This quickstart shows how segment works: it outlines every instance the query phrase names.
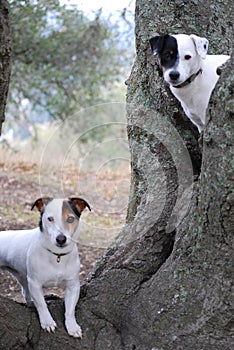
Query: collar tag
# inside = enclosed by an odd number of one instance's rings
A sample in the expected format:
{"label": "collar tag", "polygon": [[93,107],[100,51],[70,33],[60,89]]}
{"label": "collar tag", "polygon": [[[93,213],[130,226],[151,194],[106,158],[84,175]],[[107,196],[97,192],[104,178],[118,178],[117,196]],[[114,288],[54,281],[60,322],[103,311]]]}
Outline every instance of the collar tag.
{"label": "collar tag", "polygon": [[57,257],[57,263],[60,263],[61,259],[61,257],[67,255],[71,253],[72,252],[57,254],[59,253],[56,253],[47,248],[46,247],[47,251],[48,251]]}

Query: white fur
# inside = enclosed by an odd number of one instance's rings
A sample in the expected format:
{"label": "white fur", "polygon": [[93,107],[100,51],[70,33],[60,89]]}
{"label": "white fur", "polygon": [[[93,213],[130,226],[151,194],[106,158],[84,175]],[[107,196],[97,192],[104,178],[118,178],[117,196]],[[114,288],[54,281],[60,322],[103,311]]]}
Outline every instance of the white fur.
{"label": "white fur", "polygon": [[[206,123],[206,111],[211,94],[219,78],[216,72],[218,67],[225,63],[230,57],[226,55],[206,55],[208,48],[208,40],[192,34],[192,35],[179,34],[177,35],[173,35],[177,41],[179,55],[179,59],[175,66],[169,69],[163,69],[164,78],[170,85],[171,91],[180,102],[187,116],[197,127],[200,133],[203,130]],[[184,87],[178,88],[173,87],[173,85],[178,85],[184,82],[193,74],[197,72],[201,67],[202,73],[197,76],[190,84]],[[174,84],[171,80],[169,74],[175,70],[179,72],[180,75],[178,81]],[[190,55],[191,59],[186,61],[185,57],[186,55]]]}
{"label": "white fur", "polygon": [[[43,217],[43,233],[37,228],[31,230],[9,231],[4,231],[0,232],[0,267],[9,271],[17,278],[22,287],[22,292],[27,303],[33,301],[38,311],[41,327],[49,332],[55,332],[56,324],[51,315],[44,299],[42,288],[56,286],[65,284],[66,288],[65,299],[65,325],[70,336],[77,337],[82,337],[82,332],[80,327],[75,320],[75,309],[79,296],[80,288],[79,275],[80,263],[78,253],[77,245],[73,240],[77,240],[79,228],[74,231],[70,230],[65,230],[62,220],[62,199],[54,199],[45,206]],[[56,237],[61,233],[66,236],[67,241],[63,248],[56,246]],[[52,253],[61,254],[68,254],[61,257],[58,263],[57,256]],[[49,222],[47,218],[53,216],[54,222]]]}

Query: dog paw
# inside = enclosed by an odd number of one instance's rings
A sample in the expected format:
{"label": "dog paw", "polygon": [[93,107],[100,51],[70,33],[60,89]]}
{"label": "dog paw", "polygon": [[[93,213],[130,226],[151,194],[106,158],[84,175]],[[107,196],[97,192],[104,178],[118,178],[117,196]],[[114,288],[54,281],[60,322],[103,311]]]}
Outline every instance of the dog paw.
{"label": "dog paw", "polygon": [[45,320],[41,321],[41,325],[42,329],[43,329],[48,332],[51,333],[51,332],[55,332],[55,330],[57,327],[56,323],[52,318],[49,320]]}
{"label": "dog paw", "polygon": [[65,322],[66,326],[66,328],[68,332],[69,335],[74,337],[77,338],[82,338],[82,332],[81,328],[77,323],[75,320],[70,320]]}

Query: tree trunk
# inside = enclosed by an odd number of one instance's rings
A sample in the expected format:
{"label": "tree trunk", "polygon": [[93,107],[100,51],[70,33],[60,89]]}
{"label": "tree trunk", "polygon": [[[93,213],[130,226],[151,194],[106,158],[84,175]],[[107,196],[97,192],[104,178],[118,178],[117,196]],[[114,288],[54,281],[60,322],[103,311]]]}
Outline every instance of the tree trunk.
{"label": "tree trunk", "polygon": [[[196,1],[156,1],[137,0],[136,5],[136,37],[137,57],[128,84],[127,109],[132,168],[131,190],[126,224],[119,236],[100,261],[91,277],[82,287],[80,300],[77,307],[77,319],[84,331],[84,338],[80,340],[68,338],[62,324],[63,308],[61,300],[51,303],[50,308],[59,326],[54,336],[40,331],[35,311],[26,307],[4,299],[0,311],[0,349],[24,348],[55,349],[59,348],[90,350],[202,350],[227,350],[233,348],[232,336],[233,328],[233,300],[231,296],[233,270],[232,255],[233,231],[233,163],[231,156],[231,146],[233,142],[232,95],[233,79],[231,73],[232,63],[227,65],[212,96],[208,112],[209,121],[199,146],[197,131],[184,115],[179,105],[159,76],[157,63],[150,53],[148,39],[156,32],[165,32],[195,33],[209,38],[211,51],[228,53],[233,35],[231,21],[228,17],[231,12],[232,1],[225,1],[214,4],[206,0],[202,2]],[[202,147],[202,167],[200,151]]]}
{"label": "tree trunk", "polygon": [[11,65],[11,42],[9,22],[9,8],[7,0],[1,0],[0,3],[0,136],[1,132],[2,124],[5,118],[5,109],[6,103],[9,84]]}

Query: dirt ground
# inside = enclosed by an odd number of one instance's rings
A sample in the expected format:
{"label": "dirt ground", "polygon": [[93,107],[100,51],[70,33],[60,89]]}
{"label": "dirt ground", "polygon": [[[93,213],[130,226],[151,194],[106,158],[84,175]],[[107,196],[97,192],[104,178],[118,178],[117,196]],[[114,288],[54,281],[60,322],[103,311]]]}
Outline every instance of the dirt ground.
{"label": "dirt ground", "polygon": [[[68,165],[62,172],[62,191],[67,196],[76,194],[86,199],[89,203],[92,209],[90,214],[87,210],[83,216],[82,230],[78,245],[81,264],[80,278],[82,282],[92,270],[96,262],[103,254],[106,248],[118,233],[125,220],[128,197],[130,177],[130,173],[129,169],[124,169],[113,170],[109,169],[102,173],[82,173],[78,174],[77,169],[72,165]],[[51,169],[43,170],[43,174],[39,171],[38,164],[31,161],[13,160],[5,159],[1,149],[0,164],[0,230],[29,229],[37,226],[39,218],[39,212],[30,210],[32,203],[43,195],[58,197],[58,193],[61,193],[61,181],[57,181],[58,169],[51,171]],[[11,275],[0,270],[0,294],[23,303],[19,285]],[[64,296],[62,290],[58,289],[50,289],[47,293],[54,293],[60,296]],[[80,179],[83,186],[77,186]]]}

